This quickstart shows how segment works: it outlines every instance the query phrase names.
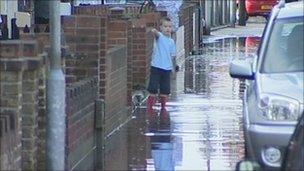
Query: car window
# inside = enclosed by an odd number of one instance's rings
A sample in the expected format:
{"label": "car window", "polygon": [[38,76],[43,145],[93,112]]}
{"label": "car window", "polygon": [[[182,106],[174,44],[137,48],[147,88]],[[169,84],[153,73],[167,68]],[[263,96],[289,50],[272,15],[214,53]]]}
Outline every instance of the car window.
{"label": "car window", "polygon": [[291,72],[304,71],[303,56],[303,50],[304,52],[303,45],[303,20],[302,16],[297,18],[279,19],[274,22],[274,26],[269,39],[263,60],[262,67],[262,72],[267,73]]}

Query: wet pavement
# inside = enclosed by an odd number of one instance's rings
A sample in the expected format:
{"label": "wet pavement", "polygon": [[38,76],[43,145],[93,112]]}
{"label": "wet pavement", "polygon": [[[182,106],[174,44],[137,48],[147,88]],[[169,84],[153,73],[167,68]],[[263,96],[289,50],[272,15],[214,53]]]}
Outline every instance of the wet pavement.
{"label": "wet pavement", "polygon": [[144,105],[134,112],[134,117],[118,134],[109,139],[106,146],[105,165],[105,170],[234,170],[236,163],[244,157],[244,142],[242,130],[242,87],[239,80],[233,79],[229,76],[229,62],[234,58],[253,58],[259,42],[259,38],[255,37],[247,38],[229,38],[217,39],[213,37],[204,41],[205,43],[200,54],[191,56],[184,61],[181,61],[181,70],[177,75],[173,82],[172,95],[167,107],[169,115],[160,114],[159,109],[159,105],[155,107],[158,117],[152,117],[147,114]]}

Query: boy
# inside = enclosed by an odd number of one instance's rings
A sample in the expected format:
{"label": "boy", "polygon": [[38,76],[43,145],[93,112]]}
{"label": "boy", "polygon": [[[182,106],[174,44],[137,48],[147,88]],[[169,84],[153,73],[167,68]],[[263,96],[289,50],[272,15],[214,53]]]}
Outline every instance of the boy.
{"label": "boy", "polygon": [[170,77],[171,71],[176,72],[173,68],[173,60],[175,60],[176,54],[176,48],[175,43],[171,36],[173,24],[169,18],[165,17],[166,18],[161,19],[160,32],[156,29],[152,29],[151,31],[155,38],[155,42],[152,57],[151,63],[150,78],[148,88],[150,94],[147,100],[147,109],[148,113],[153,113],[153,107],[156,102],[156,96],[158,93],[158,88],[160,93],[159,97],[161,105],[161,113],[167,114],[166,108],[166,103],[168,99],[168,95],[170,94]]}

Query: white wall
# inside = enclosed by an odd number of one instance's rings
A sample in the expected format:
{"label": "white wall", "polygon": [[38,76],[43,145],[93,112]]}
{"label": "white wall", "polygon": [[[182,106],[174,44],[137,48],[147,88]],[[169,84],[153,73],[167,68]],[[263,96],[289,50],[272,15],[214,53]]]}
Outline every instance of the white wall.
{"label": "white wall", "polygon": [[9,16],[7,17],[8,21],[9,37],[10,39],[11,31],[11,19],[15,17],[15,12],[19,11],[18,10],[18,4],[17,0],[0,0],[0,5],[1,3],[0,10],[0,14]]}
{"label": "white wall", "polygon": [[176,32],[176,42],[177,58],[177,64],[180,65],[184,62],[184,60],[183,62],[185,53],[184,44],[184,26],[180,26]]}

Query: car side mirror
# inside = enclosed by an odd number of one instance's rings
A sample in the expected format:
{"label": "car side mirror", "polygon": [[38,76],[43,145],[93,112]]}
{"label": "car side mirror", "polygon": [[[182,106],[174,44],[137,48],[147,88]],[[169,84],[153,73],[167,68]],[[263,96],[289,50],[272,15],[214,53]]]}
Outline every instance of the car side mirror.
{"label": "car side mirror", "polygon": [[257,162],[248,160],[241,160],[243,161],[239,161],[236,166],[236,171],[261,171],[262,169],[261,167]]}
{"label": "car side mirror", "polygon": [[230,64],[230,76],[234,78],[249,79],[251,80],[254,79],[254,74],[252,68],[252,63],[246,60],[242,60],[236,59],[238,60],[233,60]]}

